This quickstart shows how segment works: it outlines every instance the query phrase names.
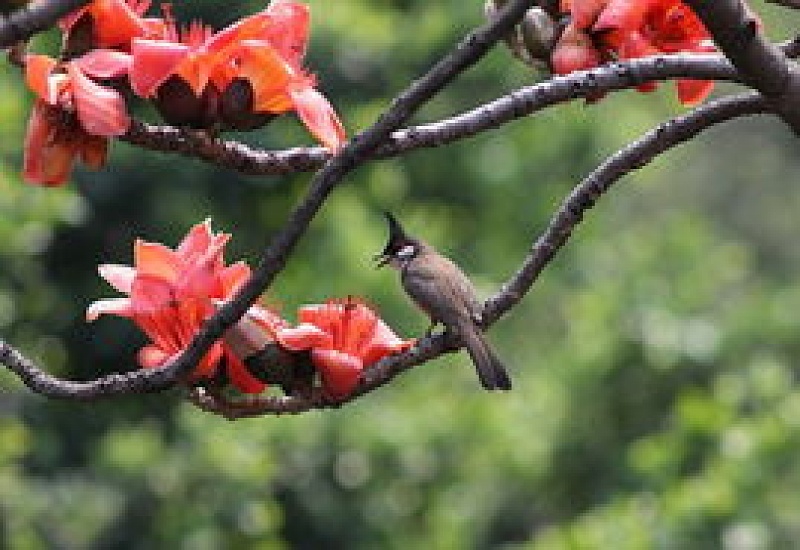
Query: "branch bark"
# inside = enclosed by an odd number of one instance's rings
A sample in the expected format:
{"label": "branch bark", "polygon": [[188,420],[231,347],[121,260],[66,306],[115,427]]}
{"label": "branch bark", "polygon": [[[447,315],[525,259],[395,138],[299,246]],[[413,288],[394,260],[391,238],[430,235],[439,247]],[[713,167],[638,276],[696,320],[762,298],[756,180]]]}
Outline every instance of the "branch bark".
{"label": "branch bark", "polygon": [[0,17],[0,49],[5,49],[13,46],[17,43],[28,39],[33,35],[52,27],[62,17],[88,3],[91,0],[41,0],[18,10],[5,18]]}
{"label": "branch bark", "polygon": [[[370,153],[369,158],[389,158],[420,148],[439,146],[469,137],[539,111],[549,106],[594,94],[630,88],[647,81],[689,78],[736,81],[739,73],[720,55],[681,54],[677,55],[662,55],[625,61],[553,78],[540,83],[522,88],[461,114],[439,121],[392,132],[383,144]],[[205,134],[136,122],[121,140],[147,149],[165,152],[173,152],[200,159],[250,175],[281,175],[317,169],[330,159],[330,154],[323,147],[301,147],[277,151],[262,151],[237,142],[210,138]]]}
{"label": "branch bark", "polygon": [[724,54],[739,71],[744,82],[758,91],[771,102],[773,109],[796,133],[800,134],[800,73],[779,48],[769,42],[760,31],[759,24],[742,0],[685,0],[685,3],[693,9],[701,19]]}

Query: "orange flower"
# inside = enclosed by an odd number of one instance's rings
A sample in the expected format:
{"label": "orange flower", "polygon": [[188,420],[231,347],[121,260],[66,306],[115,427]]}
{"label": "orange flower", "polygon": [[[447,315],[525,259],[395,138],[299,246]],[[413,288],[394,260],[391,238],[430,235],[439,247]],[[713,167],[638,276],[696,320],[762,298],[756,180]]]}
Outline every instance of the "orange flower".
{"label": "orange flower", "polygon": [[[93,321],[104,313],[131,318],[153,342],[139,351],[139,363],[146,368],[157,367],[166,364],[186,348],[207,318],[214,314],[218,302],[228,300],[250,278],[250,268],[241,261],[225,267],[223,259],[223,249],[231,235],[211,232],[210,221],[193,226],[175,251],[161,244],[137,240],[134,247],[134,267],[108,264],[99,266],[99,273],[113,287],[129,297],[99,300],[90,305],[86,313],[87,321]],[[189,376],[190,381],[213,378],[224,363],[229,381],[243,393],[257,393],[263,391],[266,385],[252,375],[224,341],[217,341]],[[286,324],[278,316],[259,306],[252,306],[248,313],[248,319],[257,322],[265,332],[270,334]]]}
{"label": "orange flower", "polygon": [[124,134],[130,123],[123,98],[117,91],[99,85],[88,77],[111,78],[127,73],[129,58],[122,53],[105,50],[95,50],[89,54],[64,64],[59,64],[52,58],[42,55],[29,55],[26,59],[26,81],[37,96],[29,122],[25,140],[23,175],[28,182],[46,185],[59,185],[67,179],[76,158],[81,158],[89,167],[97,169],[104,164],[107,150],[107,138]]}
{"label": "orange flower", "polygon": [[[714,51],[709,34],[696,14],[680,0],[562,0],[562,7],[574,15],[554,50],[552,60],[555,73],[563,74],[596,66],[605,61],[617,59],[633,59],[664,53],[690,52],[705,53]],[[711,81],[685,80],[676,81],[679,99],[684,104],[695,104],[703,100],[711,92],[713,85]],[[656,83],[647,83],[639,86],[640,91],[650,91],[656,88]]]}
{"label": "orange flower", "polygon": [[164,33],[164,23],[158,18],[145,18],[144,14],[150,6],[151,0],[95,0],[75,11],[60,20],[59,25],[64,33],[64,43],[67,50],[76,50],[79,54],[97,48],[111,48],[129,51],[132,39],[138,37],[157,37]]}
{"label": "orange flower", "polygon": [[171,123],[207,127],[216,123],[239,129],[250,129],[262,124],[275,115],[294,110],[314,136],[330,149],[338,149],[345,140],[345,131],[328,100],[314,88],[316,81],[301,68],[308,38],[309,12],[305,5],[291,0],[276,0],[261,12],[240,21],[215,34],[202,25],[195,24],[180,32],[168,12],[165,18],[167,29],[162,40],[135,38],[132,44],[133,64],[131,72],[131,87],[140,97],[154,97],[165,119]]}
{"label": "orange flower", "polygon": [[301,307],[298,314],[299,325],[292,328],[279,328],[276,332],[276,342],[290,351],[310,350],[312,362],[320,374],[324,390],[334,398],[344,398],[355,389],[363,369],[388,355],[400,352],[412,346],[414,341],[400,339],[392,330],[370,307],[352,299],[325,302],[319,305],[309,305]]}

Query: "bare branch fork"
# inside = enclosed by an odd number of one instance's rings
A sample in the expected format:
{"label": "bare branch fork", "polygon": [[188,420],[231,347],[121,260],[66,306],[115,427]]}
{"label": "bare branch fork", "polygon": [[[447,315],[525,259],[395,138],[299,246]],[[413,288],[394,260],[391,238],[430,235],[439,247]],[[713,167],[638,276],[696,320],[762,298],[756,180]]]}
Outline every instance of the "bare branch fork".
{"label": "bare branch fork", "polygon": [[[351,170],[370,159],[397,155],[416,148],[435,146],[481,132],[555,104],[602,91],[629,88],[646,81],[682,77],[742,81],[762,92],[733,96],[709,103],[687,114],[665,122],[608,159],[571,192],[559,208],[517,272],[485,306],[487,327],[520,301],[596,200],[618,179],[676,145],[691,139],[706,128],[736,117],[774,111],[793,127],[799,111],[793,108],[796,85],[786,54],[796,55],[797,41],[784,45],[784,52],[765,42],[756,31],[730,39],[728,31],[705,21],[728,60],[720,56],[661,56],[615,64],[554,79],[522,89],[453,118],[404,130],[397,130],[420,106],[481,57],[520,19],[533,0],[515,0],[507,3],[494,20],[473,32],[418,81],[405,90],[374,125],[351,140],[337,156],[330,158],[321,148],[299,148],[276,152],[256,151],[241,144],[218,141],[179,130],[136,123],[124,139],[142,147],[190,155],[246,173],[277,174],[322,168],[313,179],[305,198],[292,213],[283,228],[265,250],[250,282],[207,323],[184,353],[167,367],[108,376],[88,382],[63,381],[44,372],[0,339],[0,361],[19,376],[33,391],[52,397],[87,400],[114,395],[158,391],[175,385],[199,360],[225,329],[237,321],[272,282],[329,194]],[[320,394],[309,397],[269,397],[229,403],[198,389],[191,397],[198,407],[232,418],[265,414],[293,413],[341,405]],[[365,370],[360,385],[346,402],[377,388],[405,370],[459,347],[459,343],[444,336],[422,339],[413,350],[387,358]],[[703,19],[719,17],[747,29],[750,24],[746,11],[738,0],[709,3],[688,1]],[[760,74],[756,61],[770,62],[760,69],[769,75]],[[5,26],[0,22],[0,38]]]}

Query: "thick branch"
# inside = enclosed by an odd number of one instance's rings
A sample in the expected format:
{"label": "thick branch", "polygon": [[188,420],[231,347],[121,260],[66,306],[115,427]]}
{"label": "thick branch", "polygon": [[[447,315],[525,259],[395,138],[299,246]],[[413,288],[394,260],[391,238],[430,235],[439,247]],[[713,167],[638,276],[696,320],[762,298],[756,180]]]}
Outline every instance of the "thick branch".
{"label": "thick branch", "polygon": [[89,401],[100,397],[138,393],[147,393],[162,390],[170,386],[173,382],[172,375],[163,369],[138,370],[123,374],[114,374],[90,381],[82,382],[63,380],[43,371],[5,341],[0,340],[0,362],[17,375],[32,391],[45,396]]}
{"label": "thick branch", "polygon": [[758,28],[758,23],[741,0],[684,0],[696,12],[713,36],[714,40],[725,55],[740,72],[743,81],[757,90],[772,102],[773,110],[791,126],[795,133],[800,133],[800,74],[781,51],[767,40]]}
{"label": "thick branch", "polygon": [[26,40],[35,34],[43,31],[51,27],[62,17],[88,3],[90,0],[42,0],[30,4],[5,18],[0,17],[0,49],[6,49],[21,41]]}
{"label": "thick branch", "polygon": [[[393,132],[385,143],[371,153],[369,158],[388,158],[419,148],[434,147],[469,137],[556,104],[598,93],[631,88],[645,81],[691,78],[718,80],[736,80],[738,75],[731,65],[720,55],[664,55],[631,60],[554,78],[516,91],[454,117]],[[331,155],[322,147],[303,147],[277,151],[261,151],[237,142],[213,139],[203,134],[183,131],[173,128],[136,122],[122,140],[151,150],[175,152],[197,158],[247,174],[256,175],[274,175],[313,170],[322,166]]]}
{"label": "thick branch", "polygon": [[[485,305],[485,318],[487,328],[522,299],[544,268],[566,242],[586,211],[593,206],[596,200],[624,175],[644,166],[656,157],[673,147],[690,140],[707,128],[737,117],[768,112],[769,103],[756,93],[728,97],[705,105],[685,115],[666,121],[608,159],[580,183],[562,203],[543,234],[536,241],[520,269]],[[314,409],[340,407],[344,402],[332,400],[318,393],[310,398],[281,397],[277,398],[258,398],[234,403],[219,401],[208,395],[193,398],[194,403],[203,409],[233,419],[271,414],[299,413]],[[407,352],[386,358],[365,370],[360,386],[345,402],[350,401],[385,384],[402,372],[456,349],[457,343],[448,339],[446,334],[420,340],[417,346]]]}

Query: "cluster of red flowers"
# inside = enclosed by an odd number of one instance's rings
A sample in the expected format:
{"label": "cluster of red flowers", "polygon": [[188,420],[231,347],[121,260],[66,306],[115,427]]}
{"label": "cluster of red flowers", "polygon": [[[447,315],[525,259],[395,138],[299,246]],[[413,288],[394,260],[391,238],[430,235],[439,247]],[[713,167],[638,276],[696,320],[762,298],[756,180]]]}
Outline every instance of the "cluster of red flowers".
{"label": "cluster of red flowers", "polygon": [[[99,273],[109,284],[129,297],[99,300],[90,305],[85,316],[92,322],[104,313],[129,318],[153,341],[139,352],[139,364],[145,368],[164,365],[183,351],[199,330],[203,322],[213,314],[220,303],[230,299],[250,277],[250,268],[241,261],[225,267],[223,250],[231,235],[213,232],[208,221],[193,227],[175,251],[161,244],[138,240],[134,247],[134,266],[101,264]],[[349,395],[358,383],[363,369],[384,357],[408,348],[413,342],[399,338],[366,304],[349,299],[299,308],[299,326],[293,327],[274,312],[259,305],[252,305],[245,318],[248,331],[258,330],[262,342],[274,342],[292,352],[307,351],[327,394],[338,399]],[[214,344],[188,378],[189,383],[217,378],[221,374],[241,392],[260,393],[266,385],[250,373],[235,348],[224,339]]]}
{"label": "cluster of red flowers", "polygon": [[25,147],[24,177],[33,184],[56,185],[65,182],[77,157],[91,167],[100,167],[105,160],[108,138],[124,134],[131,124],[121,90],[129,90],[139,97],[152,100],[165,120],[178,126],[247,130],[257,128],[279,114],[294,111],[317,139],[334,151],[345,141],[345,131],[327,99],[315,89],[315,79],[301,68],[309,33],[309,11],[306,5],[290,0],[274,0],[266,9],[216,32],[196,21],[183,28],[176,23],[167,4],[162,7],[162,17],[145,17],[151,0],[96,0],[60,21],[64,36],[63,56],[69,60],[60,62],[39,54],[26,57],[26,80],[37,96],[29,124]]}
{"label": "cluster of red flowers", "polygon": [[[570,14],[570,21],[552,52],[552,65],[555,72],[561,74],[592,68],[611,60],[622,60],[644,57],[661,53],[691,52],[700,53],[714,52],[709,33],[695,13],[680,0],[561,0],[561,8]],[[683,79],[676,82],[679,100],[684,104],[695,104],[703,100],[713,88],[713,83],[709,81]],[[656,83],[647,83],[638,87],[641,92],[655,90]]]}

